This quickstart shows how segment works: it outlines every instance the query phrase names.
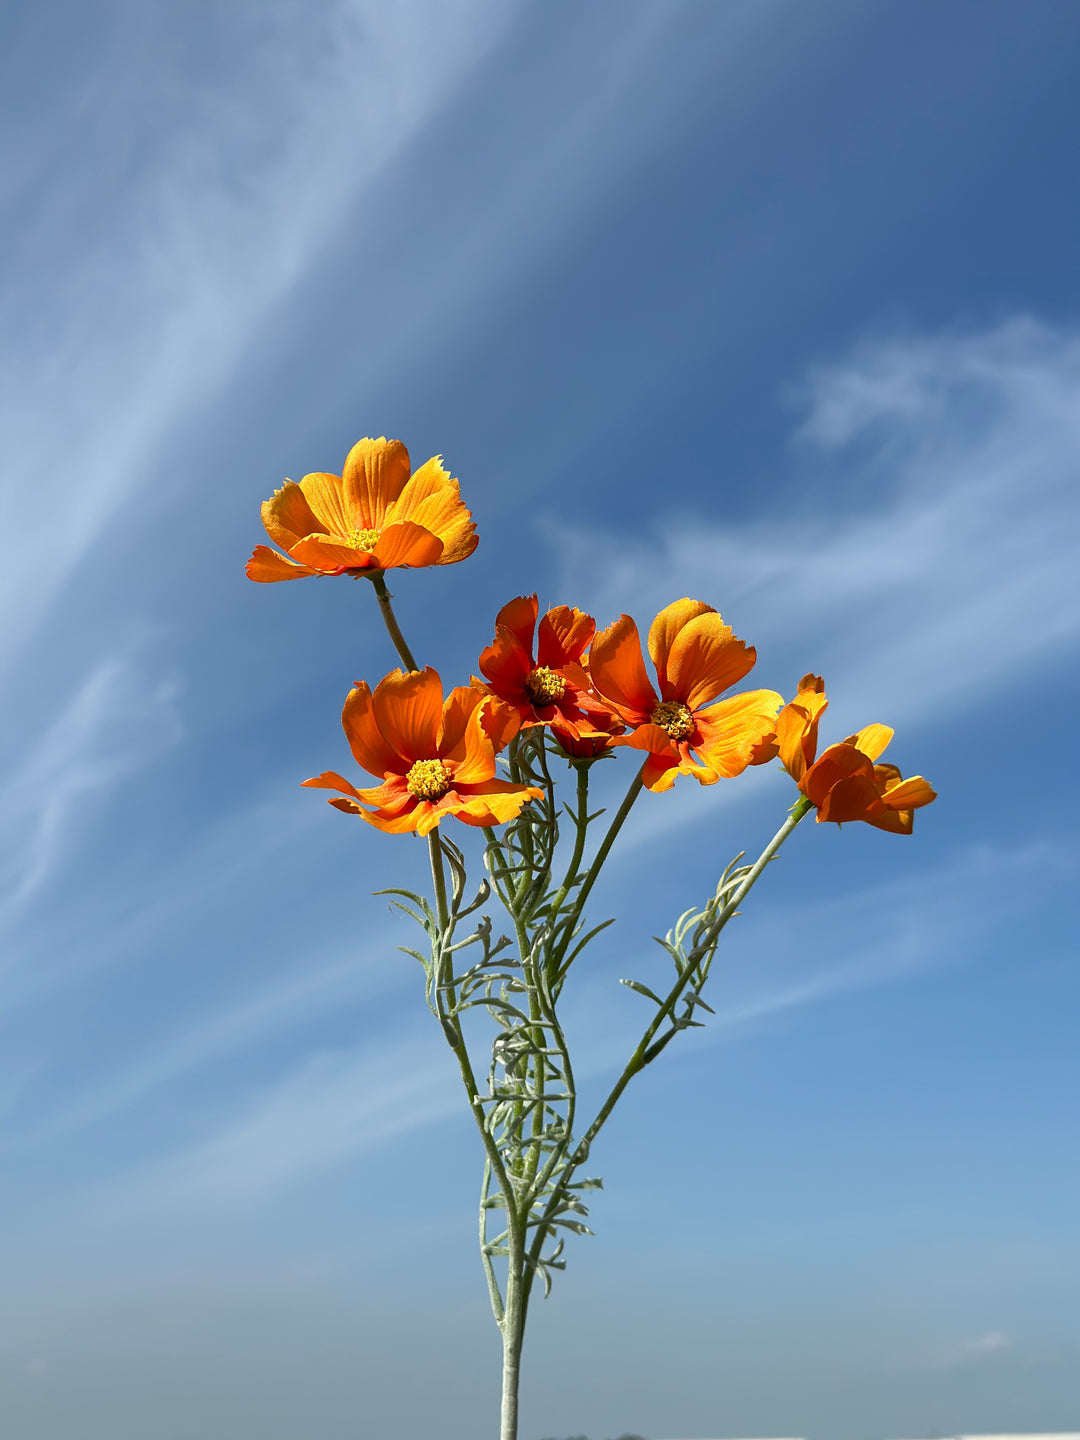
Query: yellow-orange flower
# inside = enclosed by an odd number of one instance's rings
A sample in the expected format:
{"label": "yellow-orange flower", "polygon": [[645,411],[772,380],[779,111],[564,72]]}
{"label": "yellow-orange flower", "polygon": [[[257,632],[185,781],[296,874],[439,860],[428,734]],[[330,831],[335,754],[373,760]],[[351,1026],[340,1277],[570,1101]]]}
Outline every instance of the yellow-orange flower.
{"label": "yellow-orange flower", "polygon": [[384,783],[360,790],[334,771],[303,781],[304,786],[336,790],[346,797],[328,802],[386,832],[427,834],[449,815],[473,826],[492,826],[514,818],[529,799],[542,797],[539,789],[495,778],[497,751],[503,749],[519,728],[518,715],[479,686],[455,688],[444,701],[438,673],[430,667],[422,671],[393,671],[371,691],[363,682],[348,693],[341,720],[356,762]]}
{"label": "yellow-orange flower", "polygon": [[550,725],[565,748],[580,740],[595,740],[600,748],[585,747],[593,756],[605,748],[613,732],[623,729],[614,713],[592,694],[584,657],[595,631],[594,618],[573,607],[559,606],[548,610],[538,623],[538,600],[536,595],[516,597],[501,608],[496,617],[496,638],[479,656],[479,666],[494,694],[517,710],[523,728]]}
{"label": "yellow-orange flower", "polygon": [[454,563],[468,557],[478,544],[471,513],[461,500],[459,485],[435,456],[411,475],[408,451],[401,441],[363,438],[349,451],[341,477],[326,473],[307,474],[298,485],[288,480],[262,507],[262,519],[269,536],[286,554],[257,545],[245,570],[251,580],[269,583],[305,576],[372,573],[396,567],[419,567]]}
{"label": "yellow-orange flower", "polygon": [[593,640],[588,664],[594,688],[632,730],[611,742],[649,752],[643,771],[644,785],[653,790],[670,790],[678,773],[693,774],[703,785],[740,774],[747,766],[771,758],[775,719],[783,698],[771,689],[746,692],[709,704],[747,674],[756,662],[756,651],[737,639],[713,607],[686,597],[664,608],[649,628],[648,649],[657,671],[659,693],[648,679],[635,622],[625,614]]}
{"label": "yellow-orange flower", "polygon": [[840,824],[859,820],[892,833],[911,834],[913,827],[913,811],[935,800],[936,793],[921,775],[904,780],[897,766],[876,763],[893,737],[893,729],[876,723],[830,747],[816,760],[818,722],[828,703],[822,678],[809,674],[800,681],[796,698],[781,710],[776,727],[776,745],[782,763],[817,810],[817,822],[830,821]]}

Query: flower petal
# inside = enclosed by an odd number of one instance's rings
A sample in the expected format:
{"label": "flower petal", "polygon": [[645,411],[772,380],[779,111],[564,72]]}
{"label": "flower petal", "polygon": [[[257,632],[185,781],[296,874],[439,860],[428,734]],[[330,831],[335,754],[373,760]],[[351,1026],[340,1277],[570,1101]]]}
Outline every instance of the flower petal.
{"label": "flower petal", "polygon": [[[388,815],[379,811],[360,810],[361,817],[374,827],[386,833],[407,833],[417,829],[420,807],[418,803],[411,809],[399,815]],[[345,802],[330,802],[343,808]]]}
{"label": "flower petal", "polygon": [[632,618],[625,614],[595,637],[590,652],[589,669],[594,688],[617,708],[624,718],[633,723],[648,720],[659,700],[648,678],[641,650],[639,633]]}
{"label": "flower petal", "polygon": [[828,704],[822,678],[811,674],[801,678],[795,699],[781,709],[776,724],[777,749],[781,760],[790,775],[798,782],[816,756],[819,720]]}
{"label": "flower petal", "polygon": [[746,675],[755,665],[757,651],[737,638],[716,612],[698,614],[682,626],[669,649],[661,698],[682,701],[693,710],[715,698]]}
{"label": "flower petal", "polygon": [[732,779],[756,761],[755,751],[775,732],[777,712],[783,703],[783,696],[770,689],[739,693],[695,713],[695,722],[701,740],[694,743],[706,764],[721,776]]}
{"label": "flower petal", "polygon": [[477,539],[471,513],[461,500],[459,483],[442,466],[440,457],[432,457],[409,480],[387,512],[386,521],[410,520],[422,525],[443,541],[443,553],[437,564],[455,563],[468,557],[476,547]]}
{"label": "flower petal", "polygon": [[493,778],[496,771],[495,750],[484,728],[484,702],[473,710],[466,723],[464,734],[464,754],[454,765],[454,787],[485,782]]}
{"label": "flower petal", "polygon": [[346,570],[379,568],[372,552],[360,550],[348,545],[341,536],[313,534],[298,541],[290,550],[293,556],[319,573],[330,574],[339,574]]}
{"label": "flower petal", "polygon": [[923,776],[913,776],[885,789],[880,795],[885,806],[896,809],[914,809],[927,805],[937,798],[937,794]]}
{"label": "flower petal", "polygon": [[683,627],[699,615],[708,613],[715,614],[715,608],[700,601],[684,598],[665,607],[656,617],[650,627],[648,638],[648,651],[657,671],[663,698],[669,698],[664,691],[668,670],[668,658],[672,645]]}
{"label": "flower petal", "polygon": [[303,781],[300,786],[308,788],[322,788],[336,790],[356,799],[360,798],[359,791],[348,781],[336,772],[329,771]]}
{"label": "flower petal", "polygon": [[299,486],[312,513],[318,522],[317,530],[329,535],[345,537],[353,527],[349,524],[343,500],[341,477],[325,472],[313,472],[303,477]]}
{"label": "flower petal", "polygon": [[398,668],[379,682],[372,697],[375,720],[385,741],[406,762],[436,757],[438,731],[442,715],[443,698],[440,677],[431,666],[422,671],[406,672]]}
{"label": "flower petal", "polygon": [[419,568],[439,563],[442,550],[442,541],[423,526],[410,522],[392,524],[382,531],[374,550],[375,563],[382,569],[401,567]]}
{"label": "flower petal", "polygon": [[499,611],[496,617],[496,632],[501,627],[511,632],[517,639],[529,659],[531,669],[533,652],[534,636],[538,611],[538,596],[534,594],[529,596],[519,596],[506,603]]}
{"label": "flower petal", "polygon": [[816,807],[820,807],[832,786],[842,780],[857,775],[873,781],[873,764],[865,754],[847,742],[829,747],[815,763],[807,769],[799,786]]}
{"label": "flower petal", "polygon": [[394,751],[379,729],[375,716],[372,693],[366,683],[361,682],[348,693],[340,719],[354,758],[361,767],[380,779],[389,774],[404,774],[411,762]]}
{"label": "flower petal", "polygon": [[386,520],[388,508],[400,495],[409,478],[410,462],[407,449],[399,440],[363,438],[354,445],[346,458],[342,476],[345,528],[340,533],[346,534],[353,529],[382,529]]}
{"label": "flower petal", "polygon": [[259,583],[270,583],[319,574],[320,572],[307,566],[298,564],[266,546],[259,545],[255,548],[245,568],[248,578]]}
{"label": "flower petal", "polygon": [[283,549],[288,551],[301,538],[324,529],[312,510],[301,486],[287,480],[270,499],[263,502],[261,509],[262,521],[271,539]]}
{"label": "flower petal", "polygon": [[876,815],[880,815],[884,808],[871,778],[859,773],[839,780],[830,788],[819,807],[818,820],[845,823],[859,820],[868,821]]}
{"label": "flower petal", "polygon": [[595,622],[592,617],[573,607],[559,606],[548,610],[540,620],[537,635],[537,665],[555,669],[579,662],[595,633]]}
{"label": "flower petal", "polygon": [[528,699],[523,685],[533,666],[529,650],[513,630],[501,625],[497,629],[495,639],[479,656],[478,664],[481,671],[498,694],[508,700],[524,702]]}
{"label": "flower petal", "polygon": [[891,727],[876,723],[865,727],[856,734],[847,738],[844,743],[854,746],[875,762],[888,746],[895,732]]}

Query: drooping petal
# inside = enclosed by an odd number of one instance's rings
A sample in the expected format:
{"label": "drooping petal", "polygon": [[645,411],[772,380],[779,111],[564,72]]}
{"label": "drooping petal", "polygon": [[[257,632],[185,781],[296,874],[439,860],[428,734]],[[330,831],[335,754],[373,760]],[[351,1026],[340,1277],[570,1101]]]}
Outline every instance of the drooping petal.
{"label": "drooping petal", "polygon": [[442,466],[440,457],[433,457],[416,471],[387,512],[386,519],[388,523],[400,520],[410,520],[422,525],[443,541],[443,552],[437,564],[455,563],[468,557],[476,547],[477,539],[471,513],[461,500],[459,483]]}
{"label": "drooping petal", "polygon": [[341,477],[325,472],[314,472],[302,477],[300,488],[312,513],[318,522],[317,531],[333,536],[344,537],[355,527],[349,524],[343,500]]}
{"label": "drooping petal", "polygon": [[595,622],[592,617],[573,607],[559,606],[549,610],[540,620],[537,635],[537,662],[539,666],[557,669],[580,661],[595,632]]}
{"label": "drooping petal", "polygon": [[651,723],[643,723],[626,734],[613,739],[613,745],[637,749],[668,758],[671,764],[678,764],[678,748],[666,731],[659,726]]}
{"label": "drooping petal", "polygon": [[419,759],[430,759],[436,756],[437,738],[441,720],[443,699],[440,677],[431,666],[422,671],[406,672],[398,668],[379,682],[372,697],[375,720],[385,741],[403,759],[411,763]]}
{"label": "drooping petal", "polygon": [[872,779],[862,774],[856,774],[838,780],[828,791],[818,809],[818,819],[823,822],[845,823],[861,820],[867,821],[884,809]]}
{"label": "drooping petal", "polygon": [[695,716],[700,741],[695,740],[695,745],[707,765],[725,778],[733,778],[755,762],[755,752],[775,730],[777,712],[783,703],[783,697],[776,691],[758,690],[738,694],[698,711]]}
{"label": "drooping petal", "polygon": [[343,535],[354,529],[383,529],[389,507],[400,495],[409,478],[410,462],[407,449],[399,440],[363,438],[352,447],[345,461],[342,480],[343,486],[344,514],[347,520]]}
{"label": "drooping petal", "polygon": [[342,725],[354,758],[361,767],[380,779],[389,773],[404,774],[411,762],[395,752],[380,731],[376,720],[371,692],[366,683],[361,682],[348,693],[342,712]]}
{"label": "drooping petal", "polygon": [[259,545],[255,548],[245,568],[248,578],[259,583],[270,583],[319,574],[320,572],[307,566],[298,564],[266,546]]}
{"label": "drooping petal", "polygon": [[914,811],[910,808],[904,809],[893,809],[883,804],[862,818],[871,825],[890,833],[901,834],[911,834],[913,830]]}
{"label": "drooping petal", "polygon": [[541,798],[543,792],[536,787],[522,786],[509,781],[493,779],[474,786],[470,786],[467,792],[460,792],[460,805],[455,807],[455,816],[465,823],[477,826],[487,826],[504,823],[518,815],[525,804],[532,798]]}
{"label": "drooping petal", "polygon": [[287,480],[270,499],[263,502],[261,509],[262,521],[271,539],[284,550],[290,550],[295,543],[306,536],[324,529],[313,512],[301,486]]}
{"label": "drooping petal", "polygon": [[937,798],[937,794],[923,776],[913,776],[885,788],[881,793],[882,802],[888,807],[898,809],[914,809],[927,805]]}
{"label": "drooping petal", "polygon": [[643,783],[650,791],[657,793],[671,790],[679,773],[679,765],[671,763],[667,756],[650,754],[643,765],[641,776]]}
{"label": "drooping petal", "polygon": [[373,551],[376,565],[382,569],[401,567],[419,568],[439,563],[439,558],[442,552],[442,541],[421,525],[411,522],[389,524],[382,532]]}
{"label": "drooping petal", "polygon": [[799,786],[815,806],[820,809],[832,787],[841,781],[856,777],[864,779],[873,786],[873,764],[865,754],[847,742],[829,747],[815,763],[807,769]]}
{"label": "drooping petal", "polygon": [[876,723],[863,728],[856,734],[847,738],[844,743],[852,745],[875,762],[887,747],[894,735],[894,730],[887,726]]}
{"label": "drooping petal", "polygon": [[648,678],[641,650],[639,633],[632,618],[625,614],[594,638],[589,659],[589,671],[595,690],[618,709],[625,719],[633,723],[650,717],[658,702],[658,697]]}
{"label": "drooping petal", "polygon": [[665,607],[656,617],[650,627],[648,638],[648,651],[657,671],[661,694],[664,699],[670,698],[665,692],[668,669],[668,658],[673,643],[684,626],[699,615],[710,613],[715,614],[715,608],[703,602],[684,598]]}
{"label": "drooping petal", "polygon": [[360,792],[347,780],[338,773],[332,771],[322,772],[319,776],[307,779],[301,782],[301,787],[331,789],[352,797],[356,799],[360,799]]}
{"label": "drooping petal", "polygon": [[716,612],[699,614],[684,624],[672,642],[667,659],[667,669],[662,699],[681,701],[694,710],[717,697],[747,674],[755,664],[757,651],[737,638]]}
{"label": "drooping petal", "polygon": [[347,544],[342,537],[314,534],[300,540],[292,548],[291,553],[296,559],[322,573],[337,574],[350,569],[372,569],[379,568],[372,552],[360,550]]}
{"label": "drooping petal", "polygon": [[[417,829],[420,803],[411,809],[399,815],[394,816],[362,809],[359,810],[361,817],[374,827],[386,833],[407,833]],[[344,808],[344,802],[330,802],[338,804],[339,808]]]}

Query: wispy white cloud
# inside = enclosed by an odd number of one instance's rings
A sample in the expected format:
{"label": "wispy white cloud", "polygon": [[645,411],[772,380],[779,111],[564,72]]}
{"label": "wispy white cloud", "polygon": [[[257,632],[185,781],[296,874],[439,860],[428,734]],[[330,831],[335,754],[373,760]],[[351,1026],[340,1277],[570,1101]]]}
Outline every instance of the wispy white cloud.
{"label": "wispy white cloud", "polygon": [[5,815],[4,839],[0,845],[0,928],[11,927],[55,874],[72,839],[84,831],[94,797],[107,792],[118,780],[149,764],[181,739],[184,732],[177,704],[178,688],[175,679],[150,676],[131,653],[122,652],[100,663],[77,690],[56,720],[2,783],[0,805]]}
{"label": "wispy white cloud", "polygon": [[7,655],[23,642],[55,591],[129,494],[152,477],[171,425],[230,372],[260,321],[315,259],[360,193],[446,101],[502,34],[513,7],[468,0],[435,7],[412,0],[390,7],[367,0],[336,0],[316,8],[237,6],[219,16],[221,48],[213,57],[217,73],[183,73],[187,47],[172,44],[163,12],[154,12],[155,23],[122,25],[122,40],[98,35],[102,51],[75,89],[55,95],[51,122],[35,138],[45,153],[77,138],[86,151],[70,185],[49,189],[28,185],[34,167],[6,169],[4,187],[19,198],[18,265],[0,300],[7,343],[0,377],[5,435],[20,460],[21,486],[7,497],[5,524],[24,541],[10,553],[1,578]]}
{"label": "wispy white cloud", "polygon": [[832,719],[839,734],[877,717],[910,725],[981,703],[1059,659],[1080,637],[1080,591],[1074,581],[1080,522],[1075,480],[1080,470],[1080,335],[1021,316],[985,330],[874,341],[832,364],[815,368],[794,394],[799,416],[789,455],[753,519],[728,525],[714,511],[657,523],[658,533],[641,544],[603,533],[560,533],[567,593],[586,597],[599,617],[632,607],[646,623],[652,610],[685,593],[707,598],[759,647],[761,681],[789,690],[805,668],[824,672],[834,698]]}

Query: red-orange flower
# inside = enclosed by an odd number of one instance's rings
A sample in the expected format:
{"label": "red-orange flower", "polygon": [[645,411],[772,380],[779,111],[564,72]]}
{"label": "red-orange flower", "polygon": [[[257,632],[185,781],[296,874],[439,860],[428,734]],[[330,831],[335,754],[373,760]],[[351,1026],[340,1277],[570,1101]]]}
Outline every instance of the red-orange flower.
{"label": "red-orange flower", "polygon": [[262,507],[262,520],[271,539],[288,555],[257,545],[245,570],[251,580],[268,583],[306,576],[373,573],[392,568],[449,564],[468,558],[478,543],[470,512],[461,501],[459,484],[442,466],[440,457],[433,457],[412,476],[407,448],[398,440],[362,438],[347,455],[342,477],[326,473],[307,474],[298,485],[288,480]]}
{"label": "red-orange flower", "polygon": [[613,742],[649,752],[643,771],[644,785],[653,790],[670,790],[678,773],[692,774],[703,784],[738,775],[750,764],[760,763],[776,752],[770,747],[782,696],[771,690],[744,692],[712,704],[708,703],[746,675],[756,662],[756,651],[737,639],[712,606],[685,597],[662,610],[649,629],[648,649],[657,671],[659,694],[647,677],[636,623],[626,614],[593,640],[588,666],[594,687],[633,731]]}
{"label": "red-orange flower", "polygon": [[535,595],[518,597],[502,607],[496,618],[496,638],[479,656],[479,666],[494,694],[517,710],[523,728],[549,724],[557,733],[560,742],[596,738],[603,748],[611,734],[622,727],[615,715],[592,694],[583,658],[596,629],[594,619],[573,607],[561,606],[548,610],[537,626],[538,600]]}
{"label": "red-orange flower", "polygon": [[514,818],[529,799],[542,797],[539,789],[496,779],[496,755],[518,731],[518,715],[478,686],[455,688],[444,701],[439,675],[430,666],[423,671],[393,671],[371,691],[363,682],[348,693],[341,721],[356,762],[384,783],[360,790],[334,771],[303,781],[304,786],[336,790],[349,798],[329,800],[336,808],[359,816],[377,828],[392,833],[415,831],[425,836],[449,815],[473,826],[491,826]]}
{"label": "red-orange flower", "polygon": [[893,833],[910,834],[913,828],[913,811],[935,800],[936,794],[922,775],[903,780],[898,768],[890,764],[875,764],[893,737],[893,729],[876,723],[830,747],[815,762],[818,722],[827,705],[822,678],[808,675],[799,682],[797,697],[780,711],[776,727],[777,749],[783,763],[817,811],[817,822],[831,821],[839,824],[859,820]]}

